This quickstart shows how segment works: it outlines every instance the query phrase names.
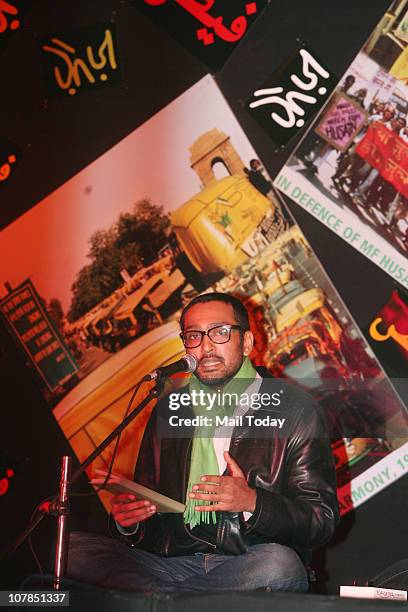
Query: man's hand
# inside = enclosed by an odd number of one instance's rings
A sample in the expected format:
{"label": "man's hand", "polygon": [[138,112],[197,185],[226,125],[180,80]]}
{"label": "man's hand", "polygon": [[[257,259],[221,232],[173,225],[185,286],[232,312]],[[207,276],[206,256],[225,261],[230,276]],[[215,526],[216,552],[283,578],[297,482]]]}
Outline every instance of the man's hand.
{"label": "man's hand", "polygon": [[116,494],[111,499],[111,510],[114,520],[123,527],[131,527],[138,523],[146,520],[156,513],[156,508],[149,500],[137,500],[136,496],[131,494]]}
{"label": "man's hand", "polygon": [[[256,490],[248,486],[245,476],[238,464],[227,451],[223,453],[231,476],[205,475],[201,478],[201,482],[194,485],[189,497],[196,500],[203,500],[217,503],[214,505],[195,506],[195,510],[207,512],[216,511],[245,512],[254,512],[256,503]],[[206,481],[212,484],[205,484]]]}

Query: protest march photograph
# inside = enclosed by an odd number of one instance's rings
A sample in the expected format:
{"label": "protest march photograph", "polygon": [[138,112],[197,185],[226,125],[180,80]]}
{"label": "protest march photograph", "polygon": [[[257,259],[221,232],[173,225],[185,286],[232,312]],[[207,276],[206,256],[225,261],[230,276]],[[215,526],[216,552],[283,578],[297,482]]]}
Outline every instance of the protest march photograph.
{"label": "protest march photograph", "polygon": [[278,175],[275,184],[283,193],[304,208],[405,287],[408,283],[408,126],[407,47],[406,18],[393,20],[392,28],[380,23],[340,81],[338,86],[299,146]]}

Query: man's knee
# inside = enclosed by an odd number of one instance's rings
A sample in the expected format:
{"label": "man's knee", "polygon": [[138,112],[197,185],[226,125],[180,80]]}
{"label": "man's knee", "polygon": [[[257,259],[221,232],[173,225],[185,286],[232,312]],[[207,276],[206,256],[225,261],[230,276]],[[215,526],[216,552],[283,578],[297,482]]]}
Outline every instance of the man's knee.
{"label": "man's knee", "polygon": [[69,534],[68,543],[68,555],[77,556],[84,554],[95,553],[95,549],[106,544],[110,539],[96,534],[78,531],[74,531]]}
{"label": "man's knee", "polygon": [[276,543],[264,544],[253,547],[249,551],[252,558],[254,553],[253,561],[253,572],[257,574],[259,578],[260,586],[269,587],[273,590],[278,590],[299,591],[304,592],[308,590],[309,586],[307,571],[301,559],[293,549]]}
{"label": "man's knee", "polygon": [[115,550],[117,546],[117,542],[105,536],[91,533],[73,531],[69,534],[67,562],[67,576],[79,580],[83,580],[91,582],[93,578],[100,575],[104,575],[111,570],[115,556]]}
{"label": "man's knee", "polygon": [[92,557],[95,552],[93,544],[93,535],[83,532],[74,531],[69,534],[67,552],[67,575],[71,577],[78,577],[82,570],[84,565],[90,563]]}

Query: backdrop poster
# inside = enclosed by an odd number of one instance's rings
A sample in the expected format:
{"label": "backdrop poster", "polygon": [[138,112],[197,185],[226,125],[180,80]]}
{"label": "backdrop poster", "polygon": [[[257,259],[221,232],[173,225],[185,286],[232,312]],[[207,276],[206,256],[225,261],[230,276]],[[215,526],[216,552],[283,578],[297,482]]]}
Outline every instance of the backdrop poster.
{"label": "backdrop poster", "polygon": [[387,301],[378,312],[374,314],[366,332],[366,335],[373,349],[381,362],[394,379],[400,381],[399,384],[405,384],[406,389],[405,393],[408,395],[408,382],[406,376],[408,365],[408,294],[402,290],[398,289],[394,289]]}
{"label": "backdrop poster", "polygon": [[316,119],[315,124],[289,159],[275,180],[276,187],[382,269],[404,287],[408,287],[408,130],[407,121],[408,99],[407,72],[404,68],[408,54],[407,42],[392,46],[394,32],[400,31],[405,19],[403,12],[397,10],[400,2],[395,2],[394,11],[387,13],[387,25],[382,36],[378,27],[349,68],[325,108]]}
{"label": "backdrop poster", "polygon": [[213,1],[204,3],[196,2],[166,2],[166,0],[131,0],[132,4],[143,13],[196,56],[212,71],[217,71],[222,67],[248,32],[259,15],[268,4],[268,0],[233,0],[218,0],[215,6]]}
{"label": "backdrop poster", "polygon": [[[370,469],[377,470],[375,493],[408,471],[396,463],[408,436],[404,408],[303,235],[284,208],[262,168],[247,170],[256,154],[211,77],[207,76],[0,233],[0,247],[11,256],[0,262],[0,281],[11,289],[29,277],[78,364],[78,384],[69,390],[64,385],[47,395],[57,421],[79,459],[84,460],[123,417],[135,384],[148,372],[185,354],[179,335],[178,321],[182,306],[200,292],[213,289],[234,292],[248,305],[256,343],[251,359],[277,376],[285,377],[309,391],[321,402],[328,419],[338,471],[342,513],[369,497],[369,489],[353,498],[352,481]],[[141,436],[149,414],[147,409],[122,435],[114,469],[121,475],[132,477]],[[107,467],[114,450],[110,446],[93,467]]]}

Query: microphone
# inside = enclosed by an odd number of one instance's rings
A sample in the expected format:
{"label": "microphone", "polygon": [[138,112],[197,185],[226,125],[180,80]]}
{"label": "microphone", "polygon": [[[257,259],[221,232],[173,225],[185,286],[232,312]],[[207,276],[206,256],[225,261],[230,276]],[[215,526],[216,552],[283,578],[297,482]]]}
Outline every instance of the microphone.
{"label": "microphone", "polygon": [[172,375],[172,374],[180,372],[190,373],[195,371],[197,367],[198,362],[195,356],[191,354],[187,354],[178,360],[166,366],[161,367],[146,375],[143,380],[154,380]]}

